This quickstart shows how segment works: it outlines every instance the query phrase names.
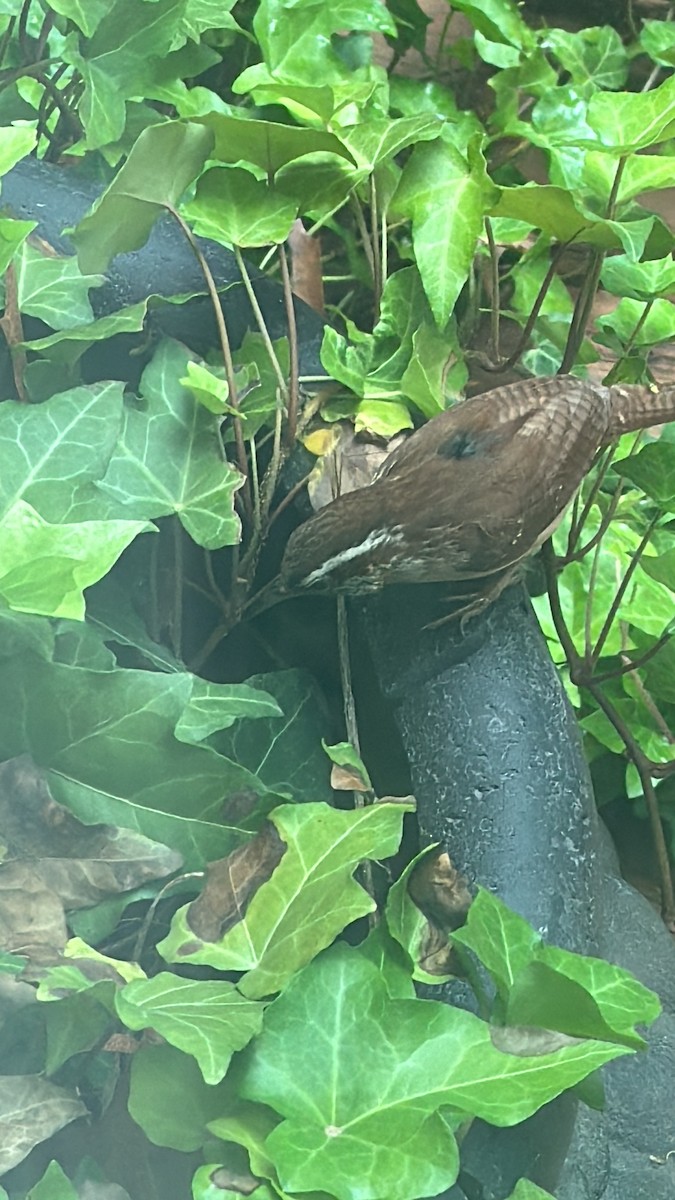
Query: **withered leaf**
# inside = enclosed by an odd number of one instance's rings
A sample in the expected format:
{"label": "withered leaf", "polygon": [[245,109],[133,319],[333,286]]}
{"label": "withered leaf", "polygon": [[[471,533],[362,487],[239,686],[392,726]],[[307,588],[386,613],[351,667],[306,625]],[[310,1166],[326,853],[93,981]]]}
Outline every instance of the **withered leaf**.
{"label": "withered leaf", "polygon": [[189,907],[187,913],[187,924],[202,941],[217,941],[244,916],[251,898],[270,877],[283,856],[285,845],[274,826],[267,822],[253,839],[224,858],[208,865],[206,876],[206,883],[201,894]]}
{"label": "withered leaf", "polygon": [[409,894],[416,905],[439,929],[447,933],[457,929],[464,921],[472,900],[467,880],[455,867],[446,851],[439,847],[436,851],[424,856],[413,868],[408,881]]}
{"label": "withered leaf", "polygon": [[0,934],[4,947],[27,954],[34,961],[51,961],[67,942],[65,911],[93,906],[108,897],[131,890],[152,879],[160,878],[180,868],[181,855],[131,830],[105,825],[84,825],[52,797],[43,774],[27,755],[0,764],[0,841],[4,846],[4,861],[0,866]]}
{"label": "withered leaf", "polygon": [[210,1180],[214,1187],[246,1196],[250,1195],[260,1187],[261,1181],[248,1173],[237,1172],[225,1167],[220,1167],[211,1174]]}

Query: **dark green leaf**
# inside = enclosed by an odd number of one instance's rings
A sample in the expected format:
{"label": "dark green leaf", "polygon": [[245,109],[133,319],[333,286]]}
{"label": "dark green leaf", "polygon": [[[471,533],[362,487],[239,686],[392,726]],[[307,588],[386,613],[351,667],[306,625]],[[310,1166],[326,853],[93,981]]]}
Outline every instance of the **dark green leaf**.
{"label": "dark green leaf", "polygon": [[[213,147],[213,135],[201,125],[178,122],[167,122],[148,128],[140,135],[124,165],[91,213],[80,221],[71,237],[77,248],[81,271],[85,273],[104,271],[115,255],[140,248],[145,242],[156,219],[165,208],[175,206],[187,187],[197,176]],[[136,0],[131,0],[137,14],[140,7]]]}
{"label": "dark green leaf", "polygon": [[207,1136],[207,1124],[218,1116],[228,1105],[230,1090],[223,1084],[210,1085],[205,1082],[194,1058],[168,1044],[143,1046],[132,1057],[128,1108],[132,1117],[154,1144],[187,1152],[199,1149]]}

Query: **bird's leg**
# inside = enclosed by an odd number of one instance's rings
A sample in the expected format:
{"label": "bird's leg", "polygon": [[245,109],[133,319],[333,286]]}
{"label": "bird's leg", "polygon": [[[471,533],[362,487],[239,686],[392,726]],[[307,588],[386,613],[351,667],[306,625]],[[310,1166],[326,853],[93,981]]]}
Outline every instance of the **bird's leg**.
{"label": "bird's leg", "polygon": [[[425,629],[436,629],[448,623],[459,620],[460,624],[460,631],[464,633],[466,624],[490,607],[499,597],[502,593],[517,577],[521,566],[519,562],[501,572],[479,579],[475,579],[465,582],[477,585],[476,590],[470,594],[465,603],[426,625]],[[446,598],[451,602],[460,598],[452,595]]]}

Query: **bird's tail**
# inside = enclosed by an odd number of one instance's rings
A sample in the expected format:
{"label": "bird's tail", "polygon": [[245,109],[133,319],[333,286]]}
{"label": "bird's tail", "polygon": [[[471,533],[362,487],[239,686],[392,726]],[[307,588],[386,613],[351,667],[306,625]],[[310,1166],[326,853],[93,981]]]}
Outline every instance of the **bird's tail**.
{"label": "bird's tail", "polygon": [[650,427],[675,420],[675,386],[667,386],[658,391],[639,385],[614,385],[609,389],[611,401],[611,417],[605,440],[610,443],[624,433]]}

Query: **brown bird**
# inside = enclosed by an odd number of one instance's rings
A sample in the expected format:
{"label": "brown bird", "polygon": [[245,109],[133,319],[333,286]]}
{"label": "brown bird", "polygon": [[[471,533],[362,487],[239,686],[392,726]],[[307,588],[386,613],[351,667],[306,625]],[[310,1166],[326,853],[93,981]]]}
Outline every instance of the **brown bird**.
{"label": "brown bird", "polygon": [[603,387],[567,375],[543,379],[531,379],[500,387],[461,403],[437,416],[406,440],[385,461],[373,484],[337,498],[299,527],[288,540],[278,577],[252,600],[247,613],[253,615],[290,596],[312,592],[368,593],[390,584],[444,582],[461,584],[461,593],[480,600],[472,609],[493,600],[525,558],[535,552],[552,532],[592,464],[598,449],[624,433],[675,418],[675,387],[656,393],[639,386]]}

